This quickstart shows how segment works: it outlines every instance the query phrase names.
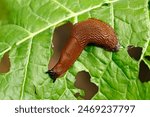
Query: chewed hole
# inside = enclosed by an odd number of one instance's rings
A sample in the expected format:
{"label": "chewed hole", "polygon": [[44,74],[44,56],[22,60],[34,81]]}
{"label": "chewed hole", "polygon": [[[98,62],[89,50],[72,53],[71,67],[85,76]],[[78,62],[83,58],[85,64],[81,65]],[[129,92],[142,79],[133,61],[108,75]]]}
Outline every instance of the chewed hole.
{"label": "chewed hole", "polygon": [[90,81],[90,77],[91,78],[89,73],[84,71],[82,71],[77,74],[75,84],[74,82],[75,87],[76,87],[84,91],[85,94],[86,95],[82,96],[78,93],[74,95],[77,96],[83,99],[89,100],[90,99],[98,92],[98,88],[95,84]]}
{"label": "chewed hole", "polygon": [[6,52],[0,62],[0,73],[5,73],[9,72],[10,68],[10,63],[9,54],[7,53]]}
{"label": "chewed hole", "polygon": [[53,35],[53,41],[52,39],[53,45],[53,51],[54,51],[53,55],[50,60],[48,68],[49,69],[53,68],[54,66],[58,61],[60,57],[60,54],[65,44],[69,38],[70,37],[71,31],[73,27],[72,23],[69,22],[65,24],[56,28]]}
{"label": "chewed hole", "polygon": [[142,48],[140,47],[128,46],[128,50],[127,50],[130,57],[138,61],[140,59],[142,52]]}
{"label": "chewed hole", "polygon": [[140,62],[139,78],[141,82],[146,82],[150,81],[150,70],[143,60]]}

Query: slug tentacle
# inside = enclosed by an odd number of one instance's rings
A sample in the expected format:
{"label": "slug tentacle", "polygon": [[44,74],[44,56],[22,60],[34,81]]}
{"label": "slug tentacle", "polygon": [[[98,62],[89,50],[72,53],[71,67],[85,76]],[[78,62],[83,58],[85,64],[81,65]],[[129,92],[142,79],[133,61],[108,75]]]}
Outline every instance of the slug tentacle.
{"label": "slug tentacle", "polygon": [[57,78],[68,70],[69,68],[75,61],[79,56],[87,44],[92,43],[96,45],[100,46],[107,50],[112,51],[118,51],[119,49],[119,44],[116,36],[114,31],[112,27],[111,27],[107,24],[99,20],[95,19],[92,18],[82,22],[80,22],[74,25],[72,30],[70,39],[68,41],[64,47],[61,53],[60,58],[58,62],[52,69],[47,72],[51,78],[55,80]]}
{"label": "slug tentacle", "polygon": [[53,79],[53,81],[54,83],[57,77],[58,77],[57,73],[52,70],[48,70],[46,73],[50,76],[49,77]]}

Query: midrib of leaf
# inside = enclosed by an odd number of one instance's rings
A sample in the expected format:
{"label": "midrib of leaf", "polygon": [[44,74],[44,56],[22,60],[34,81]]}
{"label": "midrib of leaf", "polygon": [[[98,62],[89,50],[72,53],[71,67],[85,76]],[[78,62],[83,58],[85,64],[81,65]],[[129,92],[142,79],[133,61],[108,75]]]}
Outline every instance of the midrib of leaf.
{"label": "midrib of leaf", "polygon": [[29,53],[27,57],[27,63],[26,63],[24,76],[22,85],[21,90],[20,100],[22,100],[24,95],[25,83],[26,83],[27,75],[28,67],[31,53],[32,45],[32,37],[31,40],[29,49]]}
{"label": "midrib of leaf", "polygon": [[[62,22],[66,20],[71,18],[76,17],[90,11],[98,8],[102,6],[102,4],[105,4],[103,3],[100,4],[95,6],[84,10],[79,12],[70,14],[70,16],[64,18],[54,23],[47,26],[48,27],[43,28],[40,30],[36,32],[32,33],[27,37],[26,37],[20,41],[17,42],[16,45],[19,45],[29,39],[32,38],[42,32],[52,27],[57,27],[55,26]],[[61,7],[63,6],[63,8],[69,9],[64,6],[62,4]],[[59,5],[61,4],[59,2],[55,2]],[[119,1],[117,0],[113,0],[115,1],[111,1],[114,2]],[[109,2],[104,2],[107,3]]]}
{"label": "midrib of leaf", "polygon": [[[108,1],[110,2],[105,2],[90,8],[84,10],[76,13],[73,12],[69,9],[63,5],[58,2],[59,1],[54,0],[53,1],[61,7],[65,8],[67,11],[71,12],[70,16],[64,18],[52,24],[49,24],[47,27],[43,28],[40,30],[36,32],[32,33],[30,32],[29,36],[28,36],[24,38],[20,41],[16,42],[16,44],[17,46],[21,44],[31,38],[32,38],[42,32],[52,27],[55,27],[62,22],[66,20],[74,17],[75,18],[75,22],[73,23],[77,23],[77,21],[76,21],[78,16],[90,11],[98,8],[102,6],[102,4],[108,3],[112,3],[117,1],[119,0]],[[8,48],[1,53],[5,53],[9,51],[10,49],[11,51],[11,47]]]}
{"label": "midrib of leaf", "polygon": [[78,13],[72,14],[69,16],[65,18],[60,20],[61,21],[58,21],[53,24],[51,24],[44,28],[38,31],[33,33],[27,37],[16,43],[16,45],[19,45],[29,39],[32,38],[42,32],[52,27],[54,27],[58,24],[64,21],[73,17],[75,17],[85,13],[89,11],[100,7],[102,4],[101,4],[99,5],[98,5],[94,7],[83,11]]}

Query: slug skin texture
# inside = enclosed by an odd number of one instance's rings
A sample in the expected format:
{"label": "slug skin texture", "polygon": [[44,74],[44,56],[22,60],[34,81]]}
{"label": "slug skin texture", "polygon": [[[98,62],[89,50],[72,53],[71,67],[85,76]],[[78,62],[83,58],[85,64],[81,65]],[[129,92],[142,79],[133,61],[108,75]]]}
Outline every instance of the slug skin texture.
{"label": "slug skin texture", "polygon": [[55,81],[59,76],[65,73],[76,60],[79,56],[87,44],[94,44],[103,48],[109,51],[113,51],[114,52],[119,50],[119,45],[118,40],[115,33],[113,28],[109,25],[97,19],[92,18],[85,21],[80,22],[74,25],[72,31],[71,30],[71,35],[63,49],[61,53],[60,58],[58,62],[52,69],[47,71],[46,73],[48,73],[50,77],[51,78]]}

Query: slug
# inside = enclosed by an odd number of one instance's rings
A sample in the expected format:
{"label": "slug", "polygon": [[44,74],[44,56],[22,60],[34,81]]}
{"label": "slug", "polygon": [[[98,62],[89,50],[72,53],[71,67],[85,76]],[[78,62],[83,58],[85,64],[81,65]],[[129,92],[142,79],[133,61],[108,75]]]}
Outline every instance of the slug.
{"label": "slug", "polygon": [[112,51],[118,51],[119,49],[119,45],[118,40],[114,31],[112,27],[104,22],[94,18],[90,18],[85,21],[80,22],[73,25],[73,29],[72,29],[70,38],[69,39],[63,49],[61,53],[60,58],[58,62],[52,69],[47,71],[46,73],[50,74],[49,75],[53,80],[54,81],[61,75],[67,71],[70,67],[76,60],[79,56],[87,44],[94,44],[98,46],[102,47],[107,50]]}

